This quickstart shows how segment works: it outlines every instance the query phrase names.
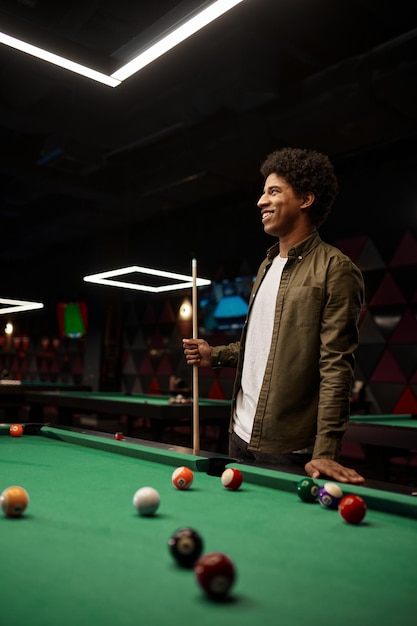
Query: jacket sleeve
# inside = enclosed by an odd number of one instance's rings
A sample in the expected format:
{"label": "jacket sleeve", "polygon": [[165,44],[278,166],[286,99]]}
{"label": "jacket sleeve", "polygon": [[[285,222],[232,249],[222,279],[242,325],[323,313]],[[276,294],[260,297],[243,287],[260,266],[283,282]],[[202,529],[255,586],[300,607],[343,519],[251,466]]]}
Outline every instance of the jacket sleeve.
{"label": "jacket sleeve", "polygon": [[313,458],[329,458],[337,460],[340,454],[342,439],[348,424],[350,408],[350,397],[354,374],[354,352],[358,345],[358,321],[364,298],[364,285],[361,271],[348,259],[333,259],[328,270],[320,333],[320,356],[319,367],[320,381],[317,424],[317,435],[313,452]]}
{"label": "jacket sleeve", "polygon": [[216,346],[211,348],[211,364],[213,368],[222,367],[231,367],[235,368],[237,364],[238,357],[240,349],[240,342],[236,342],[226,345]]}

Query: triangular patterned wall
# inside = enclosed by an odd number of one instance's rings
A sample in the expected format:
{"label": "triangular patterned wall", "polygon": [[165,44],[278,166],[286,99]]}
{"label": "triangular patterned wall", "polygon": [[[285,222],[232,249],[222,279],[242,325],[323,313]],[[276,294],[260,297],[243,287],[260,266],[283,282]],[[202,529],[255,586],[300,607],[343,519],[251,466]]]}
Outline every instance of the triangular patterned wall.
{"label": "triangular patterned wall", "polygon": [[84,372],[84,354],[85,342],[84,338],[73,339],[69,338],[60,339],[56,337],[49,337],[45,335],[31,337],[27,334],[13,337],[13,346],[7,346],[5,338],[0,336],[0,372],[7,371],[10,378],[34,382],[43,382],[73,384],[78,385],[83,384]]}
{"label": "triangular patterned wall", "polygon": [[[192,336],[192,323],[182,321],[178,316],[183,297],[168,299],[151,298],[145,303],[139,299],[132,299],[127,305],[125,315],[122,360],[122,392],[127,393],[169,393],[171,377],[180,377],[190,388],[192,384],[192,371],[186,364],[182,348],[182,338]],[[199,371],[199,396],[215,399],[231,398],[234,376],[234,369],[216,370],[202,367]],[[227,336],[218,332],[215,337],[211,335],[210,340],[216,343],[224,343],[236,340],[239,335]]]}
{"label": "triangular patterned wall", "polygon": [[366,386],[366,394],[371,403],[371,412],[380,413],[417,413],[417,240],[411,232],[407,231],[402,237],[388,262],[384,262],[376,244],[370,239],[365,237],[338,241],[336,245],[349,256],[363,272],[366,289],[366,302],[360,321],[360,344],[356,354],[356,377],[363,380]]}

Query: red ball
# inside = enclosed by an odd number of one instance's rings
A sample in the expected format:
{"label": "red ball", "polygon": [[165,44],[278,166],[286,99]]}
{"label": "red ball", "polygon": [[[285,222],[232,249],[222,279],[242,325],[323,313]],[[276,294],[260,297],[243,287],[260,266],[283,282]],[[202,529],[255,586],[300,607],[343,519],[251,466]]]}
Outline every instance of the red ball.
{"label": "red ball", "polygon": [[183,466],[176,468],[172,474],[172,482],[175,487],[180,490],[184,490],[189,488],[193,482],[194,476],[192,470],[187,467]]}
{"label": "red ball", "polygon": [[237,490],[241,486],[243,479],[242,473],[238,469],[234,468],[228,468],[222,473],[221,480],[224,487],[230,490]]}
{"label": "red ball", "polygon": [[347,495],[342,498],[339,504],[338,509],[341,516],[345,521],[351,524],[359,524],[364,518],[366,514],[366,509],[367,509],[365,501],[360,496],[354,495]]}
{"label": "red ball", "polygon": [[115,439],[121,441],[119,440],[123,440],[123,433],[121,432],[116,432],[115,435]]}
{"label": "red ball", "polygon": [[214,599],[222,599],[228,594],[235,581],[236,575],[235,567],[233,561],[226,554],[219,552],[211,552],[205,554],[198,559],[194,566],[194,573],[197,581],[200,586],[206,593],[210,597]]}
{"label": "red ball", "polygon": [[12,424],[9,429],[10,435],[14,437],[18,437],[22,436],[23,432],[23,426],[20,424]]}

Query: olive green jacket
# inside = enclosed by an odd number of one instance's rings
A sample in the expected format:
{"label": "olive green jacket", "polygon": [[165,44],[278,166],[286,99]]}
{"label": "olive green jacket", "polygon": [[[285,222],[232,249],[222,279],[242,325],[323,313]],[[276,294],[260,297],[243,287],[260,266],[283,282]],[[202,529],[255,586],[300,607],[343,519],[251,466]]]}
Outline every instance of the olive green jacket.
{"label": "olive green jacket", "polygon": [[[312,458],[326,458],[335,460],[339,458],[342,438],[349,420],[349,402],[353,380],[354,352],[358,344],[358,320],[364,296],[364,287],[362,273],[340,250],[322,241],[318,233],[314,234],[290,249],[278,291],[271,346],[256,411],[249,449],[267,453],[286,453],[314,445]],[[236,396],[240,386],[247,328],[247,319],[239,342],[212,348],[212,367],[237,367],[232,400],[232,417],[235,409]],[[268,250],[266,258],[260,266],[250,297],[248,317],[259,287],[274,258],[279,252],[278,242]]]}

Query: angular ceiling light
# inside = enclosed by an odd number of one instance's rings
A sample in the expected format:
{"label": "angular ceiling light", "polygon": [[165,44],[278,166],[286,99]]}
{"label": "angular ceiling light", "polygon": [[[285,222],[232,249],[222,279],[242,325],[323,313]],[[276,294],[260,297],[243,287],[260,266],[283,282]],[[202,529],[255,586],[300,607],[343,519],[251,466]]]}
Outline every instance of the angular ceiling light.
{"label": "angular ceiling light", "polygon": [[[82,280],[103,285],[120,287],[127,289],[131,289],[153,293],[158,293],[189,288],[193,287],[193,277],[186,275],[138,266],[127,267],[86,276]],[[116,280],[112,280],[113,277],[120,276],[124,276],[130,274],[143,274],[152,277],[149,282],[136,283],[132,282]],[[211,281],[203,278],[196,278],[196,287],[211,284]],[[169,282],[160,280],[160,278],[169,279]]]}
{"label": "angular ceiling light", "polygon": [[202,10],[166,35],[138,55],[125,65],[111,75],[112,78],[122,81],[128,78],[188,38],[244,0],[217,0],[206,8]]}
{"label": "angular ceiling light", "polygon": [[[17,313],[18,312],[32,310],[36,309],[40,309],[44,307],[44,303],[25,301],[12,299],[0,298],[0,311],[0,315],[3,314]],[[6,307],[1,306],[2,305],[11,305]]]}
{"label": "angular ceiling light", "polygon": [[10,36],[4,33],[0,32],[0,42],[21,51],[45,61],[102,83],[112,87],[116,87],[120,84],[120,80],[112,78],[104,74],[82,65],[23,41]]}
{"label": "angular ceiling light", "polygon": [[10,36],[0,31],[0,42],[11,47],[91,79],[112,87],[117,87],[122,82],[194,34],[244,0],[217,0],[191,17],[184,18],[183,23],[173,28],[170,32],[148,47],[119,69],[109,76],[90,68],[16,38]]}

